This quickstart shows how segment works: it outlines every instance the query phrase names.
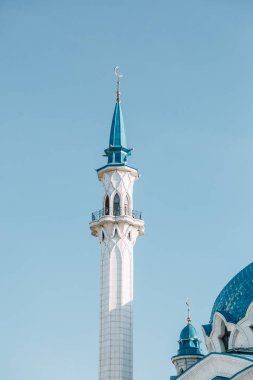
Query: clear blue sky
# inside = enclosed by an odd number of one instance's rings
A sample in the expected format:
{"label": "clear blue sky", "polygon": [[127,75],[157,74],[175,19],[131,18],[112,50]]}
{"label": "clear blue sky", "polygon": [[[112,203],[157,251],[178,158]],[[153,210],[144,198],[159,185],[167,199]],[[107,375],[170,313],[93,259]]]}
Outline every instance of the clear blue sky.
{"label": "clear blue sky", "polygon": [[164,380],[174,373],[169,359],[176,352],[178,335],[186,320],[185,299],[191,299],[193,322],[201,335],[201,324],[208,322],[214,299],[229,279],[252,260],[253,242],[252,224],[253,216],[253,4],[251,0],[159,0],[155,1],[27,0],[1,0],[0,5],[0,185],[0,378],[6,380],[74,380],[97,379],[98,365],[99,275],[99,243],[90,235],[88,224],[92,211],[101,208],[102,189],[94,170],[105,163],[102,154],[108,143],[109,131],[115,100],[115,81],[112,70],[118,64],[125,77],[122,81],[122,104],[129,145],[135,148],[129,164],[139,168],[142,176],[135,189],[135,208],[144,211],[147,232],[137,243],[135,251],[134,360],[135,379]]}

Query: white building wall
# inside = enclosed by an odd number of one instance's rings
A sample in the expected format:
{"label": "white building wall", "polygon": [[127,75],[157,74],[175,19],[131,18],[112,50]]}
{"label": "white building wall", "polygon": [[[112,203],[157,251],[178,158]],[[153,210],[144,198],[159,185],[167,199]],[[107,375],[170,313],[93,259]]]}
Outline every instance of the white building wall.
{"label": "white building wall", "polygon": [[202,358],[203,357],[199,355],[193,356],[195,355],[185,355],[180,357],[177,357],[173,358],[172,361],[175,366],[177,371],[177,375],[179,375],[183,372],[185,371]]}
{"label": "white building wall", "polygon": [[[208,356],[201,360],[194,366],[180,376],[180,380],[212,380],[217,376],[224,377],[229,379],[233,376],[238,373],[238,374],[252,364],[252,362],[243,358],[239,357],[235,355],[229,355],[215,354],[215,353]],[[242,379],[239,376],[238,379]]]}

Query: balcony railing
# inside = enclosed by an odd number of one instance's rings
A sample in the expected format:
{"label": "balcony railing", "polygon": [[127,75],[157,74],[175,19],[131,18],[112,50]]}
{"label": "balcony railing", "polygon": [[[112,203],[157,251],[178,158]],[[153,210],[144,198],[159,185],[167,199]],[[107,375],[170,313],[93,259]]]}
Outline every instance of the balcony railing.
{"label": "balcony railing", "polygon": [[99,220],[101,217],[106,216],[111,216],[115,217],[122,216],[130,216],[136,219],[142,220],[142,212],[134,210],[133,210],[130,212],[127,211],[129,210],[119,208],[111,212],[111,210],[102,208],[104,209],[96,211],[92,213],[92,222],[95,221]]}

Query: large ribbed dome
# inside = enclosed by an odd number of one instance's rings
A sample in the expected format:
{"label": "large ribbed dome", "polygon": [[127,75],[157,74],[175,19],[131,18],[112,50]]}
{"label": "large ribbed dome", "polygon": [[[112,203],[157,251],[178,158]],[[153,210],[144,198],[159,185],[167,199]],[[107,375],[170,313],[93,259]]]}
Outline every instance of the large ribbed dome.
{"label": "large ribbed dome", "polygon": [[215,312],[220,312],[226,319],[229,322],[237,323],[239,321],[244,317],[249,306],[253,300],[253,263],[251,263],[237,274],[235,277],[233,277],[220,293],[215,302],[212,311],[211,316],[210,323],[212,323]]}

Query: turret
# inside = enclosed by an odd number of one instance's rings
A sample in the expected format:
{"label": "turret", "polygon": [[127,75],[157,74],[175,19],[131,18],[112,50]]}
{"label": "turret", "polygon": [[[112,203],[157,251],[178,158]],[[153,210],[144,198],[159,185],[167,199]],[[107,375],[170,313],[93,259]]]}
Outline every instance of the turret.
{"label": "turret", "polygon": [[[178,343],[179,343],[179,348],[177,354],[171,358],[172,362],[175,366],[177,371],[177,376],[180,375],[194,364],[204,356],[202,353],[200,346],[201,341],[198,337],[196,330],[191,322],[190,310],[190,306],[187,302],[188,311],[187,324],[181,331]],[[178,377],[173,377],[170,379],[175,379]]]}

